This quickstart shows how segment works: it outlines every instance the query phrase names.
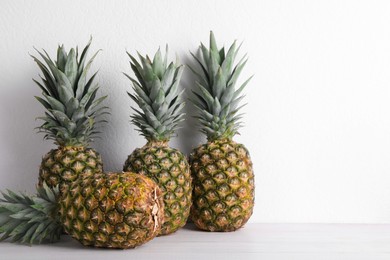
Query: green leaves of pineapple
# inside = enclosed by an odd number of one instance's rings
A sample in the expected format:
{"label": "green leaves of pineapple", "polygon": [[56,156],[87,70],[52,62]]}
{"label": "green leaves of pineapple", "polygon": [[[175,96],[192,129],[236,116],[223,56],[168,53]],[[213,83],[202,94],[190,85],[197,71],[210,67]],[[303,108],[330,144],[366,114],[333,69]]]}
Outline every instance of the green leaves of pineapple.
{"label": "green leaves of pineapple", "polygon": [[[76,89],[75,90],[75,95],[77,99],[81,100],[83,97],[83,96],[87,94],[90,87],[97,73],[97,72],[87,81],[89,82],[86,81],[87,77],[87,74],[95,57],[96,57],[99,51],[97,52],[96,52],[88,62],[87,64],[80,73],[79,78]],[[83,61],[82,64],[84,64]]]}
{"label": "green leaves of pineapple", "polygon": [[74,49],[72,48],[69,53],[67,59],[64,70],[64,72],[72,87],[73,90],[77,76],[77,66],[76,53]]}
{"label": "green leaves of pineapple", "polygon": [[152,61],[148,56],[144,57],[138,53],[140,63],[131,54],[127,53],[130,58],[130,64],[137,80],[126,74],[124,75],[129,78],[132,83],[134,94],[127,93],[137,104],[141,110],[133,108],[134,113],[131,117],[133,122],[141,133],[149,140],[169,140],[174,133],[181,121],[183,121],[184,114],[182,110],[184,103],[182,100],[182,93],[178,88],[183,70],[183,66],[172,62],[167,66],[167,49],[163,59],[159,48]]}
{"label": "green leaves of pineapple", "polygon": [[209,139],[222,138],[231,138],[237,131],[241,124],[240,123],[241,116],[236,115],[239,109],[238,104],[243,97],[240,94],[252,77],[248,79],[235,91],[235,87],[238,79],[247,61],[246,55],[234,66],[235,59],[241,46],[236,47],[236,41],[232,44],[226,54],[224,48],[218,49],[213,32],[210,32],[210,45],[208,50],[201,42],[199,49],[199,58],[195,55],[191,53],[194,59],[200,68],[200,72],[192,68],[190,69],[197,77],[197,91],[194,91],[194,98],[190,100],[198,110],[199,114],[197,117],[201,125],[201,130],[207,135]]}
{"label": "green leaves of pineapple", "polygon": [[37,187],[37,195],[33,197],[23,194],[17,194],[11,191],[1,192],[3,198],[0,198],[0,234],[2,234],[0,241],[10,238],[12,242],[25,243],[29,244],[36,243],[40,243],[44,241],[54,242],[59,240],[62,231],[62,227],[57,216],[57,204],[56,200],[58,195],[58,187],[51,189],[44,183],[42,187]]}
{"label": "green leaves of pineapple", "polygon": [[106,114],[107,107],[99,105],[107,96],[96,98],[99,87],[93,83],[97,73],[96,71],[88,80],[87,75],[92,63],[99,51],[98,51],[87,61],[87,56],[91,43],[92,38],[83,50],[79,60],[78,57],[78,50],[73,48],[67,53],[63,45],[59,46],[57,50],[57,60],[55,63],[45,51],[41,52],[37,50],[39,56],[43,59],[44,63],[37,58],[32,56],[43,74],[41,78],[43,84],[35,80],[33,81],[41,88],[43,97],[35,97],[48,111],[44,117],[40,117],[44,122],[39,128],[41,132],[46,132],[45,139],[54,139],[58,145],[86,145],[92,139],[92,134],[98,132],[94,130],[96,122],[104,122],[105,120],[96,121],[96,118]]}
{"label": "green leaves of pineapple", "polygon": [[57,48],[57,67],[62,71],[66,70],[65,69],[65,66],[67,62],[67,54],[65,50],[64,45],[62,45]]}
{"label": "green leaves of pineapple", "polygon": [[160,47],[154,57],[152,65],[152,68],[155,75],[160,79],[162,78],[164,73],[165,73],[165,68],[161,55]]}

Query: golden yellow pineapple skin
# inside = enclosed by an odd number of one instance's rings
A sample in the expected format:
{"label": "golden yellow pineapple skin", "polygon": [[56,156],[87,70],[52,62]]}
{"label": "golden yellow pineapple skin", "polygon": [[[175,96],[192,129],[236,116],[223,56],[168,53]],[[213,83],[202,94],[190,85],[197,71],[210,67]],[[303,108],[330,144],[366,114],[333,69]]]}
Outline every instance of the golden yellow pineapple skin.
{"label": "golden yellow pineapple skin", "polygon": [[89,246],[108,248],[119,248],[123,249],[136,247],[147,242],[152,239],[160,232],[161,226],[164,216],[164,211],[162,195],[161,191],[156,183],[147,177],[133,173],[127,172],[123,173],[100,173],[87,177],[78,179],[70,185],[69,192],[61,197],[59,202],[60,208],[60,219],[67,233],[84,245]]}
{"label": "golden yellow pineapple skin", "polygon": [[60,184],[60,191],[63,192],[68,188],[69,184],[77,179],[81,175],[86,177],[91,176],[95,173],[102,172],[103,170],[103,163],[100,154],[91,148],[77,147],[60,147],[57,149],[53,149],[43,157],[39,171],[38,185],[41,186],[44,180],[49,187],[54,187]]}
{"label": "golden yellow pineapple skin", "polygon": [[133,153],[129,155],[124,165],[124,171],[131,171],[149,177],[157,183],[162,191],[164,199],[165,216],[161,231],[159,235],[165,235],[173,233],[185,225],[190,213],[192,201],[192,180],[190,172],[190,168],[185,156],[179,151],[169,147],[166,142],[151,142],[141,148],[135,149]]}
{"label": "golden yellow pineapple skin", "polygon": [[197,227],[203,230],[224,232],[237,230],[243,226],[249,219],[252,214],[254,205],[254,176],[252,166],[252,162],[248,151],[245,146],[228,139],[211,141],[196,148],[190,156],[190,163],[193,180],[193,204],[191,210],[191,217]]}

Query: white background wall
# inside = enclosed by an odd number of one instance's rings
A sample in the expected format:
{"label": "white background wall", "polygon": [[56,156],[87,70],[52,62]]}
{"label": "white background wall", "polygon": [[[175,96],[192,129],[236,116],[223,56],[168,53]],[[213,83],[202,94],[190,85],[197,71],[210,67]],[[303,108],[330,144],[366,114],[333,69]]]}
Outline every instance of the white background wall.
{"label": "white background wall", "polygon": [[[169,43],[172,59],[175,51],[183,63],[192,63],[188,51],[196,51],[200,41],[207,43],[210,29],[214,30],[219,43],[229,45],[235,39],[244,41],[241,54],[248,53],[250,58],[241,80],[256,74],[246,90],[245,125],[236,141],[244,143],[251,152],[256,176],[256,207],[251,222],[361,222],[365,223],[390,222],[390,1],[329,1],[181,1],[29,1],[1,0],[0,8],[0,190],[8,188],[33,192],[41,158],[53,145],[34,132],[39,123],[34,118],[42,114],[43,109],[32,96],[41,94],[30,78],[37,78],[39,71],[29,55],[35,53],[33,46],[45,49],[54,56],[57,44],[63,43],[68,47],[86,44],[91,34],[94,38],[92,49],[104,49],[96,60],[94,68],[100,70],[98,79],[103,94],[110,94],[107,103],[111,108],[110,124],[102,128],[104,135],[92,145],[103,154],[106,171],[119,171],[127,155],[145,143],[129,123],[131,101],[125,93],[131,88],[129,82],[120,72],[131,72],[125,50],[153,54],[159,46]],[[188,117],[188,122],[171,144],[186,153],[205,140],[194,128],[194,121]],[[193,87],[193,76],[186,70],[182,86],[188,90]],[[187,107],[187,114],[193,115],[192,107]]]}

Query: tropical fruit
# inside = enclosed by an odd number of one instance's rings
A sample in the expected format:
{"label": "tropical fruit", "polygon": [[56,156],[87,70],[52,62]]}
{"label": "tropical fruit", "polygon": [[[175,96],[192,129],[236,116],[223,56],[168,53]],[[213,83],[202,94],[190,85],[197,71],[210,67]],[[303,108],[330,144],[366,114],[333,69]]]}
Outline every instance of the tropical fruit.
{"label": "tropical fruit", "polygon": [[207,143],[195,148],[189,158],[193,180],[193,203],[191,211],[191,217],[197,227],[203,230],[214,231],[233,231],[243,226],[248,220],[252,214],[254,205],[254,175],[248,150],[242,145],[231,140],[241,126],[240,120],[242,116],[239,112],[240,108],[239,104],[242,98],[241,92],[250,80],[246,80],[236,91],[235,87],[237,80],[246,62],[246,57],[242,58],[234,67],[234,62],[239,48],[236,48],[236,42],[234,42],[226,53],[224,48],[218,49],[213,32],[210,32],[210,48],[208,49],[201,43],[200,50],[200,57],[192,54],[200,70],[191,69],[197,77],[196,85],[197,89],[194,93],[194,97],[191,101],[198,110],[197,118],[200,125],[200,129],[207,137]]}
{"label": "tropical fruit", "polygon": [[101,102],[107,97],[96,98],[99,87],[94,82],[96,72],[88,79],[88,73],[97,51],[88,62],[87,55],[90,48],[91,40],[83,50],[79,58],[78,49],[71,48],[67,53],[63,45],[57,48],[57,60],[53,61],[46,52],[37,51],[43,60],[43,62],[36,57],[32,56],[42,73],[41,82],[34,80],[42,91],[42,97],[35,97],[46,109],[44,116],[38,118],[44,122],[37,129],[45,134],[44,138],[52,140],[58,146],[43,157],[39,172],[39,186],[45,181],[50,188],[60,184],[60,192],[66,190],[71,182],[77,179],[79,175],[89,176],[102,171],[102,162],[101,157],[94,149],[87,147],[94,137],[100,132],[96,130],[96,124],[105,120],[97,120],[101,115],[106,113],[107,107],[101,106]]}
{"label": "tropical fruit", "polygon": [[90,176],[78,179],[70,185],[69,192],[60,199],[59,204],[60,219],[67,233],[84,245],[89,246],[111,248],[133,248],[145,243],[153,238],[160,232],[164,214],[162,194],[157,184],[147,177],[129,172],[123,173],[100,173]]}
{"label": "tropical fruit", "polygon": [[165,214],[160,235],[166,235],[174,232],[185,224],[189,215],[191,203],[192,187],[189,165],[184,155],[178,150],[168,146],[168,142],[178,128],[180,122],[184,120],[182,94],[179,90],[179,84],[183,69],[183,66],[173,62],[167,65],[167,53],[162,57],[159,49],[152,60],[148,56],[144,57],[139,54],[140,63],[129,53],[131,67],[137,79],[127,76],[132,82],[134,94],[128,93],[141,110],[134,108],[134,113],[131,117],[132,121],[147,141],[146,145],[133,151],[128,157],[122,170],[133,172],[150,177],[159,185],[162,191],[164,200]]}
{"label": "tropical fruit", "polygon": [[8,191],[2,194],[4,198],[0,200],[0,241],[10,238],[12,242],[28,243],[27,244],[58,241],[64,228],[67,233],[84,245],[89,246],[109,248],[133,248],[149,241],[159,234],[164,216],[164,211],[162,193],[157,184],[146,176],[126,172],[124,173],[98,173],[92,176],[80,177],[70,184],[68,192],[60,195],[57,187],[49,188],[45,181],[41,186],[37,186],[38,194],[33,197]]}

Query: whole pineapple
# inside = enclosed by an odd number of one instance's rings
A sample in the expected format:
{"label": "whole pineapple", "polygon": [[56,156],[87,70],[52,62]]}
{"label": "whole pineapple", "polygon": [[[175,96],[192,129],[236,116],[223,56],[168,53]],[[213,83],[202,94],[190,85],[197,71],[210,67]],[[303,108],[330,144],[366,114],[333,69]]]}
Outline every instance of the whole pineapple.
{"label": "whole pineapple", "polygon": [[185,224],[190,213],[192,189],[190,170],[189,165],[184,155],[179,151],[168,146],[169,140],[176,130],[184,115],[181,111],[184,105],[178,88],[183,69],[183,66],[172,62],[167,66],[167,52],[163,60],[160,50],[158,50],[152,62],[148,56],[144,57],[140,55],[141,64],[129,53],[131,67],[138,80],[135,79],[125,74],[132,82],[135,95],[128,93],[131,98],[136,102],[141,109],[141,111],[134,108],[135,113],[131,116],[132,121],[147,140],[147,144],[141,148],[135,149],[131,155],[129,155],[123,167],[124,171],[130,171],[150,177],[159,185],[163,193],[165,209],[165,216],[160,235],[166,235],[174,232]]}
{"label": "whole pineapple", "polygon": [[57,200],[58,194],[58,187],[49,188],[45,182],[41,186],[37,186],[37,196],[29,196],[25,194],[17,194],[8,190],[6,194],[2,192],[3,197],[0,201],[0,234],[2,234],[0,241],[10,238],[12,242],[16,242],[29,244],[47,242],[45,241],[52,242],[58,241],[62,232],[62,227],[59,221]]}
{"label": "whole pineapple", "polygon": [[197,117],[201,126],[201,131],[207,136],[208,142],[194,149],[190,156],[190,162],[194,188],[193,193],[193,205],[191,211],[191,218],[199,229],[211,231],[233,231],[243,226],[248,220],[252,214],[254,203],[254,177],[251,160],[248,151],[243,144],[235,143],[232,139],[240,127],[239,103],[244,96],[239,95],[250,79],[246,81],[235,91],[235,87],[238,77],[246,63],[245,57],[234,67],[234,62],[239,48],[236,49],[235,41],[226,54],[224,48],[218,50],[213,32],[210,32],[210,46],[208,50],[202,43],[200,47],[201,58],[198,58],[192,54],[201,69],[199,72],[192,70],[198,79],[196,83],[198,89],[194,94],[193,104],[199,112]]}
{"label": "whole pineapple", "polygon": [[38,118],[45,122],[39,127],[40,132],[45,132],[45,139],[52,139],[59,147],[52,150],[43,157],[39,172],[39,186],[45,181],[52,188],[60,183],[60,192],[65,191],[71,182],[77,179],[79,175],[89,176],[96,172],[102,172],[102,163],[101,156],[94,150],[88,147],[89,142],[99,133],[95,128],[97,121],[96,119],[105,112],[106,107],[99,106],[106,97],[95,98],[99,87],[93,83],[96,73],[88,79],[87,74],[93,60],[97,54],[97,51],[88,62],[87,59],[87,54],[90,49],[91,40],[86,46],[78,58],[78,49],[73,48],[67,53],[63,45],[58,47],[57,52],[57,60],[54,62],[44,50],[44,54],[38,51],[46,65],[37,58],[32,56],[42,72],[43,76],[41,76],[42,83],[34,80],[37,85],[41,88],[43,97],[35,97],[45,107],[46,111],[44,116]]}
{"label": "whole pineapple", "polygon": [[123,173],[98,173],[92,176],[78,179],[71,184],[69,191],[60,201],[60,219],[64,226],[66,232],[84,245],[88,246],[112,248],[132,248],[147,242],[156,236],[160,231],[164,215],[164,210],[161,192],[157,184],[147,177],[129,172]]}
{"label": "whole pineapple", "polygon": [[58,187],[49,188],[45,181],[41,186],[37,186],[37,195],[33,197],[22,194],[17,194],[11,191],[2,194],[4,198],[0,200],[0,241],[7,239],[16,242],[29,244],[47,242],[55,242],[59,240],[64,226],[67,233],[84,245],[97,247],[118,248],[131,248],[146,243],[157,235],[160,231],[164,216],[163,200],[161,191],[156,183],[145,176],[126,172],[128,173],[98,173],[78,179],[70,184],[68,192],[59,196]]}

